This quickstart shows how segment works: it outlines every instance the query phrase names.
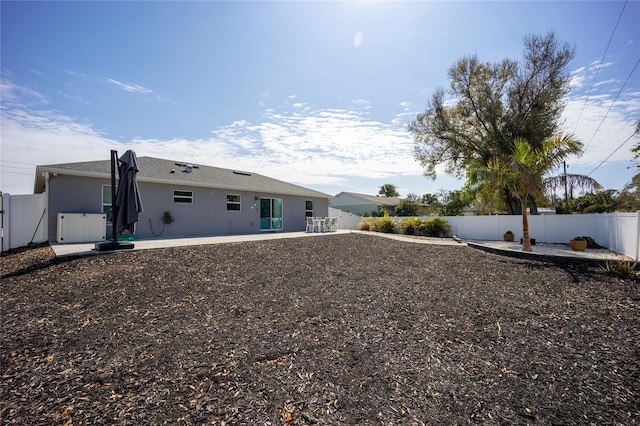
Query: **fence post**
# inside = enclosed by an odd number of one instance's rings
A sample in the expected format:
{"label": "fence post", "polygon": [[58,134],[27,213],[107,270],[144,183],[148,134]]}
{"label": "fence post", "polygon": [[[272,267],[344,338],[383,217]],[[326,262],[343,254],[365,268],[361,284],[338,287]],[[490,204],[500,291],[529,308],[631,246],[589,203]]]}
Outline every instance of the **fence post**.
{"label": "fence post", "polygon": [[9,212],[10,194],[6,193],[2,193],[0,197],[0,248],[2,253],[9,249]]}
{"label": "fence post", "polygon": [[620,252],[618,233],[619,231],[619,215],[618,213],[614,213],[614,222],[615,226],[614,233],[614,242],[615,252]]}
{"label": "fence post", "polygon": [[636,261],[640,260],[640,210],[636,211],[636,227],[635,231],[636,239],[636,252],[635,259]]}

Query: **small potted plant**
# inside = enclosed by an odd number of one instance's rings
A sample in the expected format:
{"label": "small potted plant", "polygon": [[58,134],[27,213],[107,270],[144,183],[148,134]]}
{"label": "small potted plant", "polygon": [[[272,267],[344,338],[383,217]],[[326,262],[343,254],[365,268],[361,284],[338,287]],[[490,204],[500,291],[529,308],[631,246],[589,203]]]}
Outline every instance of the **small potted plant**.
{"label": "small potted plant", "polygon": [[578,236],[570,240],[570,248],[575,251],[585,251],[587,247],[587,241],[586,237]]}
{"label": "small potted plant", "polygon": [[511,230],[507,230],[503,235],[504,242],[505,241],[510,241],[508,242],[514,241],[514,234]]}

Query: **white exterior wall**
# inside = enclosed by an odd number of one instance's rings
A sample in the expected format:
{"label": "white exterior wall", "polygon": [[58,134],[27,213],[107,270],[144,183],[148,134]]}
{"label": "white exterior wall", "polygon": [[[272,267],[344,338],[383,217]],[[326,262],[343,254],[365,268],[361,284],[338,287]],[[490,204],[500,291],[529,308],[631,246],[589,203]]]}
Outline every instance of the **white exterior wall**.
{"label": "white exterior wall", "polygon": [[[327,217],[328,199],[231,190],[226,190],[189,186],[185,184],[170,185],[137,181],[144,210],[140,215],[135,234],[139,238],[166,238],[260,233],[259,197],[281,198],[283,202],[283,232],[304,231],[306,226],[305,211],[305,200],[312,200],[314,205],[314,215]],[[50,177],[49,188],[50,208],[48,212],[50,226],[48,237],[51,242],[57,239],[56,222],[58,213],[102,213],[102,185],[111,184],[108,179],[89,178],[60,175]],[[174,203],[173,190],[184,190],[193,192],[193,204]],[[227,211],[226,194],[241,195],[241,211]],[[163,226],[162,219],[164,212],[169,212],[175,221]],[[107,237],[111,236],[111,225],[107,223]]]}

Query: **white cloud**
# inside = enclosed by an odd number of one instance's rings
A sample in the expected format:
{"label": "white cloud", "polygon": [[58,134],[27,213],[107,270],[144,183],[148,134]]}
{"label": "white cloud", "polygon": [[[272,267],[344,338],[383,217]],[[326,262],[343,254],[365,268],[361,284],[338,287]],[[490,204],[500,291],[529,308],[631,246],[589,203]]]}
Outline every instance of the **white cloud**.
{"label": "white cloud", "polygon": [[371,102],[367,100],[363,99],[357,99],[353,101],[353,104],[358,105],[370,105]]}
{"label": "white cloud", "polygon": [[356,32],[353,39],[353,46],[357,48],[361,46],[363,41],[363,36],[362,32]]}
{"label": "white cloud", "polygon": [[[122,150],[133,149],[140,156],[150,156],[234,169],[246,170],[332,193],[406,180],[413,179],[417,189],[407,187],[406,192],[434,192],[428,187],[436,185],[422,176],[422,169],[413,157],[413,141],[405,125],[416,116],[408,102],[397,103],[404,109],[384,122],[371,118],[371,101],[357,99],[350,109],[330,108],[314,109],[306,103],[297,101],[291,110],[284,110],[296,96],[291,94],[281,105],[265,109],[259,121],[240,120],[212,129],[211,133],[200,138],[155,139],[142,137],[123,142],[95,130],[91,123],[80,122],[50,108],[46,98],[37,92],[3,79],[0,87],[2,91],[2,163],[0,190],[15,193],[28,193],[32,191],[35,165],[108,159],[110,149]],[[602,119],[611,105],[613,96],[604,81],[602,90],[589,96],[575,133],[588,147],[583,157],[577,161],[585,167],[595,167],[633,132],[635,122],[640,116],[640,93],[629,91],[622,94],[601,125]],[[587,94],[575,94],[568,98],[564,115],[565,131],[573,132]],[[608,162],[629,160],[630,143],[612,157]],[[574,74],[574,78],[584,78],[585,69]],[[12,167],[18,164],[25,165],[26,169]]]}
{"label": "white cloud", "polygon": [[136,93],[147,94],[153,93],[153,90],[147,89],[142,86],[135,84],[125,83],[109,78],[105,78],[104,81],[108,83],[116,86],[125,91],[130,92]]}
{"label": "white cloud", "polygon": [[[614,95],[605,94],[591,95],[585,105],[585,96],[569,98],[563,116],[565,123],[563,131],[573,133],[584,145],[585,151],[583,155],[577,162],[587,167],[594,167],[602,161],[609,155],[634,132],[635,124],[640,116],[640,92],[627,92],[622,94],[614,104]],[[628,145],[617,151],[607,162],[628,162],[631,158],[630,149],[633,143],[629,141]]]}
{"label": "white cloud", "polygon": [[[247,170],[310,187],[334,186],[338,193],[349,180],[384,178],[392,180],[394,176],[421,176],[422,170],[412,157],[412,142],[404,123],[393,122],[389,124],[370,119],[367,112],[369,101],[357,101],[359,107],[353,110],[335,109],[322,109],[314,110],[299,102],[293,112],[283,112],[275,108],[266,109],[260,122],[236,121],[213,130],[208,137],[194,139],[178,138],[166,140],[160,139],[138,138],[131,141],[118,141],[94,130],[90,123],[79,123],[69,117],[43,108],[44,102],[37,107],[20,105],[20,90],[6,82],[15,102],[2,113],[3,140],[2,149],[2,165],[21,162],[34,165],[107,159],[110,149],[122,150],[133,149],[140,156],[151,156],[220,167]],[[30,193],[33,186],[33,174],[16,174],[2,168],[2,190],[15,193]],[[21,91],[23,96],[39,98],[36,92]]]}
{"label": "white cloud", "polygon": [[47,104],[48,100],[38,92],[28,88],[15,84],[10,81],[3,78],[0,82],[0,99],[2,100],[3,110],[7,107],[11,107],[32,106],[40,104]]}

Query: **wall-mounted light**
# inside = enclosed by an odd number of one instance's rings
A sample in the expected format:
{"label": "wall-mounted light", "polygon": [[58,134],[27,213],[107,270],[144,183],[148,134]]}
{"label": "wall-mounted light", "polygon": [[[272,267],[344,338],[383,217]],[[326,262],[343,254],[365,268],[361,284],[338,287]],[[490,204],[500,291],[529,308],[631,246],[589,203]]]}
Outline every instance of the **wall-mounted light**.
{"label": "wall-mounted light", "polygon": [[255,201],[256,199],[256,201],[260,198],[256,195],[254,198]]}

